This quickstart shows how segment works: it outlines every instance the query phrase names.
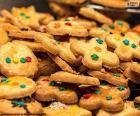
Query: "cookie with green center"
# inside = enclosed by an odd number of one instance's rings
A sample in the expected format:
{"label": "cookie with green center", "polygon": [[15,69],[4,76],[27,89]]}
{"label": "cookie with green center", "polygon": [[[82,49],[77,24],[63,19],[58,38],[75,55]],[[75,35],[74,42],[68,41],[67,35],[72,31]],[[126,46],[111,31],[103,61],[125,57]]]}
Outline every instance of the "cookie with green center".
{"label": "cookie with green center", "polygon": [[113,112],[117,112],[122,110],[124,105],[124,104],[123,100],[128,98],[130,93],[129,87],[128,89],[127,86],[124,90],[120,90],[116,87],[111,85],[106,85],[108,86],[103,86],[88,88],[86,88],[86,91],[88,91],[89,94],[90,91],[90,95],[91,96],[87,97],[84,96],[88,94],[86,92],[85,92],[81,98],[80,97],[79,105],[84,108],[90,110],[102,109],[106,111]]}
{"label": "cookie with green center", "polygon": [[113,85],[120,86],[126,86],[127,88],[128,84],[128,79],[126,78],[125,77],[123,74],[119,73],[114,73],[107,71],[102,72],[100,71],[94,71],[90,70],[89,72],[88,70],[88,74],[91,76],[98,78],[100,80],[106,81],[111,84]]}
{"label": "cookie with green center", "polygon": [[51,84],[49,83],[54,81],[50,81],[50,77],[44,77],[46,76],[42,77],[44,76],[40,77],[38,81],[37,82],[38,85],[37,90],[35,93],[35,98],[39,101],[60,101],[64,103],[76,103],[78,102],[78,98],[77,94],[75,90],[70,89],[70,86],[69,85],[65,85],[62,83],[58,83],[54,86],[50,85]]}
{"label": "cookie with green center", "polygon": [[38,102],[35,100],[30,102],[26,102],[24,99],[12,100],[0,99],[0,105],[1,103],[0,108],[1,109],[0,112],[2,114],[17,114],[24,115],[28,113],[31,114],[41,114],[42,112],[42,105]]}
{"label": "cookie with green center", "polygon": [[5,78],[1,77],[0,80],[1,80],[0,85],[0,89],[1,93],[0,95],[0,99],[16,99],[25,97],[30,96],[34,93],[36,89],[36,85],[34,81],[32,79],[22,76],[14,76],[12,77]]}
{"label": "cookie with green center", "polygon": [[[114,68],[119,66],[119,60],[118,56],[114,53],[107,50],[107,46],[105,42],[104,41],[104,40],[97,38],[92,38],[92,39],[85,41],[75,41],[71,43],[71,47],[70,47],[73,53],[77,56],[81,56],[81,55],[85,57],[82,58],[82,62],[84,66],[90,69],[99,70],[101,70],[102,66],[113,68],[114,66]],[[113,63],[112,61],[113,58]]]}
{"label": "cookie with green center", "polygon": [[[36,57],[30,48],[29,48],[25,45],[19,43],[13,42],[8,42],[8,43],[3,45],[2,47],[1,45],[0,52],[0,63],[1,61],[0,65],[1,69],[0,67],[0,72],[6,76],[8,77],[9,76],[27,76],[33,78],[38,69],[38,61]],[[7,49],[8,48],[10,49]]]}
{"label": "cookie with green center", "polygon": [[108,47],[110,47],[116,50],[114,51],[118,56],[120,60],[125,61],[131,61],[133,58],[140,59],[140,48],[139,43],[140,45],[140,39],[138,35],[136,33],[132,32],[127,32],[124,36],[120,34],[110,34],[106,36],[106,40]]}

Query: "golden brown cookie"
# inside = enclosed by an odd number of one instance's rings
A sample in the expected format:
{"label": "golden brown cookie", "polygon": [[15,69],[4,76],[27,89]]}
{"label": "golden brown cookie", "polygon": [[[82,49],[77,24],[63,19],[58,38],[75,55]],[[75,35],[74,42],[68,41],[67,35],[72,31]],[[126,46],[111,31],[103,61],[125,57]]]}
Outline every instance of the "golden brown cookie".
{"label": "golden brown cookie", "polygon": [[45,76],[47,77],[43,76],[45,77],[40,77],[38,81],[37,82],[37,91],[35,93],[35,98],[40,101],[55,101],[53,100],[59,101],[63,103],[76,103],[78,102],[78,98],[77,94],[74,90],[70,89],[70,86],[62,84],[60,84],[54,81],[50,81],[49,77]]}

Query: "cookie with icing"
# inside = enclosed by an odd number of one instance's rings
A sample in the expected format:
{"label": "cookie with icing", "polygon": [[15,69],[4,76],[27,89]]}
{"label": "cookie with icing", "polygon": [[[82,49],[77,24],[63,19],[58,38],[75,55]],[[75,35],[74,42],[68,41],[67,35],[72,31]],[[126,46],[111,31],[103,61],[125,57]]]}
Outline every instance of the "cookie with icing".
{"label": "cookie with icing", "polygon": [[16,99],[25,97],[30,96],[36,91],[36,86],[35,82],[31,79],[23,76],[14,76],[12,77],[1,77],[0,80],[0,92],[1,90],[0,98],[3,99]]}
{"label": "cookie with icing", "polygon": [[61,115],[66,116],[64,115],[71,116],[92,116],[92,113],[89,111],[85,109],[80,107],[77,105],[67,105],[60,102],[55,102],[51,103],[48,107],[44,107],[43,110],[44,113],[49,116],[53,116],[57,115],[58,116],[63,116]]}
{"label": "cookie with icing", "polygon": [[115,87],[116,86],[107,85],[103,85],[98,87],[85,88],[85,91],[82,97],[80,98],[79,105],[84,108],[90,110],[95,110],[99,108],[103,109],[103,110],[112,112],[121,111],[123,109],[124,105],[123,99],[127,99],[129,97],[130,93],[130,92],[129,88],[127,88],[123,86]]}
{"label": "cookie with icing", "polygon": [[65,103],[69,103],[69,104],[73,103],[77,103],[78,101],[78,97],[76,91],[75,91],[70,88],[71,87],[65,84],[60,84],[54,81],[50,81],[49,77],[45,76],[47,77],[43,76],[45,77],[40,77],[38,81],[37,82],[37,91],[35,93],[35,98],[39,101],[55,101],[53,100],[59,101]]}
{"label": "cookie with icing", "polygon": [[22,76],[33,77],[37,71],[38,69],[38,61],[36,57],[32,51],[31,49],[24,45],[16,43],[8,42],[8,43],[1,46],[0,49],[0,69],[1,73],[5,75],[6,76]]}

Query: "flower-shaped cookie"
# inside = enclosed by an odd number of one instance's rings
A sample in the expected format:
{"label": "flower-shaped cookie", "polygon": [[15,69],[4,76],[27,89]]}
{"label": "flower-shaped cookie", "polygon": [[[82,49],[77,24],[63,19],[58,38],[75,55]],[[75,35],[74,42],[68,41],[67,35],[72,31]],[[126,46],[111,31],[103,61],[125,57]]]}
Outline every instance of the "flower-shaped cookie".
{"label": "flower-shaped cookie", "polygon": [[124,105],[123,100],[123,99],[127,99],[129,96],[130,92],[129,88],[126,88],[123,86],[116,87],[108,85],[106,85],[97,87],[92,88],[88,88],[92,90],[87,91],[89,90],[88,89],[87,87],[86,89],[87,93],[84,93],[80,100],[80,106],[89,110],[94,110],[100,108],[101,108],[107,111],[120,111],[122,110]]}
{"label": "flower-shaped cookie", "polygon": [[140,38],[136,33],[132,32],[129,32],[124,35],[126,36],[124,36],[117,34],[111,34],[106,37],[106,42],[108,46],[113,48],[115,49],[115,53],[117,54],[120,59],[120,60],[127,61],[131,61],[133,57],[139,59],[140,59],[140,48],[139,44],[140,42]]}
{"label": "flower-shaped cookie", "polygon": [[77,56],[82,55],[83,57],[82,61],[83,65],[84,65],[89,68],[91,69],[100,70],[102,67],[103,66],[114,68],[114,67],[118,67],[119,65],[119,60],[118,56],[114,53],[107,50],[107,46],[105,42],[104,41],[104,40],[97,38],[93,38],[88,41],[81,41],[83,40],[78,41],[74,41],[71,45],[71,49],[73,53]]}
{"label": "flower-shaped cookie", "polygon": [[25,97],[30,96],[34,93],[36,89],[36,85],[34,81],[32,79],[22,76],[16,76],[12,77],[8,77],[10,78],[4,77],[0,77],[0,92],[1,90],[0,98],[3,99],[16,99]]}

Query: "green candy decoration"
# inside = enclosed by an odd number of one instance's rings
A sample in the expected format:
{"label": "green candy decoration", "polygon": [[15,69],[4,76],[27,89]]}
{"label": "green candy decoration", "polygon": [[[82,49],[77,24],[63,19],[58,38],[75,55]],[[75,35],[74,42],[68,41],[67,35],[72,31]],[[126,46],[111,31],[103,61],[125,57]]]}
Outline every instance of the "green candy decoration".
{"label": "green candy decoration", "polygon": [[92,60],[93,60],[97,61],[99,58],[99,56],[95,54],[92,54],[91,56]]}
{"label": "green candy decoration", "polygon": [[57,84],[57,82],[53,81],[52,81],[48,84],[51,86],[56,86]]}
{"label": "green candy decoration", "polygon": [[112,96],[106,96],[106,100],[112,100]]}
{"label": "green candy decoration", "polygon": [[7,62],[5,63],[11,63],[11,58],[7,57],[5,61]]}
{"label": "green candy decoration", "polygon": [[109,25],[110,30],[111,29],[115,29],[115,27],[112,23],[112,25]]}
{"label": "green candy decoration", "polygon": [[123,86],[119,86],[117,89],[121,91],[125,90],[125,87]]}
{"label": "green candy decoration", "polygon": [[25,16],[25,13],[21,13],[18,15],[22,16]]}
{"label": "green candy decoration", "polygon": [[72,21],[68,18],[66,18],[65,21]]}
{"label": "green candy decoration", "polygon": [[117,24],[121,26],[123,25],[123,22],[121,21],[117,21]]}
{"label": "green candy decoration", "polygon": [[26,88],[26,85],[24,84],[20,84],[20,88]]}
{"label": "green candy decoration", "polygon": [[129,40],[125,39],[124,41],[123,39],[123,43],[126,45],[129,45]]}
{"label": "green candy decoration", "polygon": [[65,87],[61,87],[60,86],[59,91],[65,91],[67,89]]}
{"label": "green candy decoration", "polygon": [[103,40],[99,39],[96,39],[96,42],[100,44],[103,44]]}
{"label": "green candy decoration", "polygon": [[133,43],[131,46],[132,48],[136,48],[137,47],[136,44]]}
{"label": "green candy decoration", "polygon": [[115,75],[113,76],[120,77],[120,74],[118,73],[116,73],[112,75]]}
{"label": "green candy decoration", "polygon": [[20,61],[22,63],[26,63],[26,58],[21,58]]}
{"label": "green candy decoration", "polygon": [[18,101],[14,100],[12,102],[11,100],[11,105],[12,103],[13,107],[18,107],[16,106],[21,107],[22,107],[26,105],[26,103],[22,101]]}
{"label": "green candy decoration", "polygon": [[100,90],[96,90],[95,93],[96,94],[101,94],[101,91]]}
{"label": "green candy decoration", "polygon": [[25,16],[26,19],[32,18],[29,16]]}

